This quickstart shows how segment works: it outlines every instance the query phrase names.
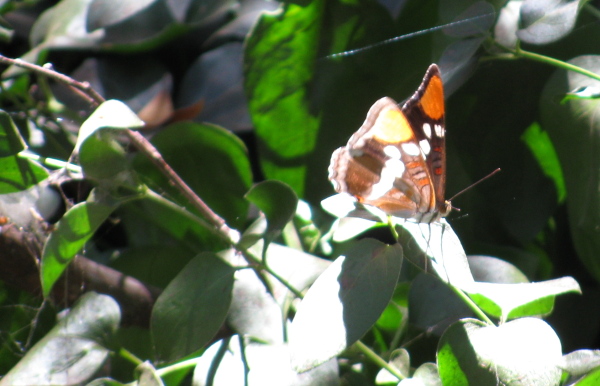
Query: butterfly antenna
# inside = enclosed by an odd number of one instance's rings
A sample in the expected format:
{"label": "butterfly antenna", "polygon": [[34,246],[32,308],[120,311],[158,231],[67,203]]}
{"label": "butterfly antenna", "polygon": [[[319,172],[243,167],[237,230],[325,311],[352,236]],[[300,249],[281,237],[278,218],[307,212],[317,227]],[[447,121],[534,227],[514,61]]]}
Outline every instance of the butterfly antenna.
{"label": "butterfly antenna", "polygon": [[[493,171],[489,174],[476,182],[465,188],[457,193],[451,198],[447,201],[451,201],[458,196],[469,190],[482,182],[488,179],[497,173],[501,171],[501,170],[502,169],[498,168],[497,169]],[[454,208],[452,209],[458,209],[456,208],[452,207]]]}

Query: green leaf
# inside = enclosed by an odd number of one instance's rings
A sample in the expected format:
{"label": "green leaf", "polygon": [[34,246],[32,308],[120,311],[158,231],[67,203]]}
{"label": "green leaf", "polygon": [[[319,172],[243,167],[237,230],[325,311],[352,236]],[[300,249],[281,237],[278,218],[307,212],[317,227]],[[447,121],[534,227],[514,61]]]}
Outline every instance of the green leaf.
{"label": "green leaf", "polygon": [[108,180],[115,183],[114,179],[121,173],[127,170],[128,164],[124,148],[118,143],[111,132],[107,130],[99,130],[92,135],[87,137],[80,148],[79,153],[79,161],[83,169],[84,175],[90,179],[101,180]]}
{"label": "green leaf", "polygon": [[25,190],[37,184],[47,178],[48,174],[47,170],[34,161],[18,157],[17,154],[26,149],[26,145],[11,117],[5,112],[0,110],[0,170],[2,170],[2,178],[0,181],[0,194],[6,194],[20,192]]}
{"label": "green leaf", "polygon": [[527,316],[537,316],[549,314],[552,310],[554,303],[554,298],[558,295],[572,292],[581,293],[579,286],[573,278],[569,277],[533,283],[504,284],[475,282],[470,288],[464,289],[475,302],[487,313],[503,320]]}
{"label": "green leaf", "polygon": [[561,371],[557,366],[562,355],[560,340],[550,326],[540,319],[530,318],[523,318],[498,326],[488,326],[477,320],[467,319],[457,322],[446,331],[439,342],[437,357],[441,380],[444,385],[480,385],[511,384],[549,386],[559,384]]}
{"label": "green leaf", "polygon": [[[585,86],[600,87],[600,82],[572,71],[557,70],[547,84],[543,92],[541,102],[542,128],[547,131],[558,155],[563,171],[565,181],[570,229],[574,244],[580,258],[595,278],[600,281],[600,228],[597,226],[600,222],[600,163],[598,156],[600,152],[600,100],[595,99],[591,100],[573,99],[564,104],[559,102],[563,95],[571,90]],[[600,73],[600,56],[581,56],[568,62],[574,65],[579,66],[596,73]]]}
{"label": "green leaf", "polygon": [[289,339],[293,367],[298,371],[305,371],[325,362],[359,340],[377,320],[390,300],[397,283],[402,263],[402,251],[399,245],[388,246],[372,239],[364,239],[354,245],[347,254],[339,257],[332,264],[317,280],[311,287],[299,306],[289,331]]}
{"label": "green leaf", "polygon": [[0,169],[2,172],[2,179],[0,179],[0,194],[14,193],[23,191],[39,183],[48,177],[48,171],[37,163],[31,160],[21,158],[17,156],[8,157],[0,158]]}
{"label": "green leaf", "polygon": [[223,323],[229,309],[234,279],[235,269],[222,261],[218,256],[208,252],[200,254],[190,261],[165,289],[156,302],[152,312],[151,321],[151,328],[156,356],[160,361],[174,361],[199,350],[213,338]]}
{"label": "green leaf", "polygon": [[[313,75],[313,66],[318,50],[319,25],[323,16],[324,1],[318,0],[313,2],[305,8],[290,3],[275,14],[262,14],[248,39],[245,54],[245,87],[249,97],[249,107],[263,151],[262,163],[267,178],[282,180],[292,187],[301,197],[304,192],[304,179],[306,175],[305,158],[314,148],[320,118],[309,112],[307,104],[307,86]],[[278,164],[283,160],[290,165],[280,172]],[[290,142],[291,135],[297,138]]]}
{"label": "green leaf", "polygon": [[560,163],[555,149],[549,137],[547,132],[543,131],[539,124],[536,122],[529,126],[522,136],[523,140],[527,145],[538,162],[544,173],[547,176],[554,182],[556,189],[559,203],[562,203],[566,197],[566,192],[565,183]]}
{"label": "green leaf", "polygon": [[0,110],[0,157],[14,156],[26,148],[26,144],[20,134],[9,114]]}
{"label": "green leaf", "polygon": [[400,283],[396,286],[392,300],[388,305],[378,320],[376,326],[380,329],[390,331],[397,331],[402,329],[406,326],[408,318],[408,301],[409,285],[408,281],[403,283]]}
{"label": "green leaf", "polygon": [[2,384],[20,385],[31,384],[84,384],[101,368],[111,351],[108,347],[109,342],[119,326],[121,315],[119,305],[111,297],[94,293],[87,293],[81,297],[72,309],[57,324],[46,336],[36,343],[11,371],[3,377]]}
{"label": "green leaf", "polygon": [[596,369],[580,379],[578,381],[576,384],[578,386],[593,386],[597,385],[600,381],[600,369]]}
{"label": "green leaf", "polygon": [[130,129],[142,127],[145,123],[126,105],[123,102],[115,100],[108,100],[100,105],[88,118],[81,126],[74,151],[77,152],[84,142],[94,133],[101,128],[124,129]]}
{"label": "green leaf", "polygon": [[98,202],[84,202],[74,206],[69,210],[65,214],[57,224],[55,231],[51,233],[42,251],[41,272],[41,280],[43,293],[44,297],[49,296],[51,289],[78,252],[83,248],[86,242],[90,239],[101,224],[105,221],[115,208],[114,206]]}
{"label": "green leaf", "polygon": [[553,0],[551,1],[529,1],[523,2],[520,11],[520,17],[522,28],[517,32],[517,36],[526,43],[535,44],[546,44],[554,42],[568,35],[574,28],[580,6],[580,1],[564,0]]}
{"label": "green leaf", "polygon": [[[188,122],[182,122],[168,127],[155,136],[152,140],[153,145],[158,149],[166,161],[205,202],[208,206],[225,219],[230,227],[240,227],[244,224],[249,203],[243,198],[250,187],[252,180],[252,174],[246,148],[239,138],[222,128],[212,125],[204,125]],[[151,181],[147,184],[154,189],[160,188],[170,197],[174,197],[177,203],[184,205],[194,213],[198,213],[179,192],[164,177],[149,160],[140,156],[134,162],[135,168]]]}
{"label": "green leaf", "polygon": [[265,181],[253,186],[251,190],[246,194],[245,198],[257,206],[266,215],[267,225],[263,254],[266,253],[269,244],[279,236],[281,232],[288,222],[292,220],[298,205],[298,199],[293,190],[283,183],[276,181]]}

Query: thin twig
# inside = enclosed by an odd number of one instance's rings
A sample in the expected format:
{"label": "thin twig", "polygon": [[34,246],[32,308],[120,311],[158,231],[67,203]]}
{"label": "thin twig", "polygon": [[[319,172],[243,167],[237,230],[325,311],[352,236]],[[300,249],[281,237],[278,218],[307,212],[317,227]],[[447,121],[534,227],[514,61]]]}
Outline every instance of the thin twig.
{"label": "thin twig", "polygon": [[[234,246],[239,240],[239,233],[229,227],[223,219],[213,211],[210,208],[175,172],[166,162],[160,153],[146,138],[136,131],[130,130],[126,131],[128,137],[139,150],[153,162],[153,163],[199,212],[214,226],[219,230],[219,234],[230,243]],[[86,99],[89,103],[100,104],[106,100],[91,87],[88,82],[80,82],[66,75],[60,73],[50,68],[50,66],[41,66],[29,63],[19,59],[13,59],[0,55],[0,63],[17,66],[48,77],[69,86],[78,91],[76,94]]]}

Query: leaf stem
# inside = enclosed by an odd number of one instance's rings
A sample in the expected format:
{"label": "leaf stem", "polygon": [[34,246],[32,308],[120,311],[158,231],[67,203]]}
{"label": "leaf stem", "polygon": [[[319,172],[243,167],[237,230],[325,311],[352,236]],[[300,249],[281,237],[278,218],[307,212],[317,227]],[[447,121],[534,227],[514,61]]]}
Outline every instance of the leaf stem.
{"label": "leaf stem", "polygon": [[460,297],[463,301],[476,315],[479,318],[489,325],[493,325],[494,324],[490,318],[486,315],[468,295],[460,289],[448,283],[449,286],[456,295]]}
{"label": "leaf stem", "polygon": [[118,350],[118,355],[128,361],[137,366],[138,366],[143,363],[143,360],[142,360],[128,350],[122,347]]}
{"label": "leaf stem", "polygon": [[600,19],[600,12],[597,8],[593,6],[588,3],[586,3],[585,5],[584,3],[583,9],[584,9],[592,15],[597,18]]}
{"label": "leaf stem", "polygon": [[196,357],[176,363],[160,369],[156,369],[156,374],[162,378],[172,372],[193,368],[197,365],[199,358]]}
{"label": "leaf stem", "polygon": [[34,160],[35,161],[46,166],[57,168],[64,168],[74,173],[80,174],[82,171],[81,167],[72,163],[67,162],[60,160],[40,156],[27,150],[25,150],[18,153],[18,156],[21,158]]}
{"label": "leaf stem", "polygon": [[366,345],[362,341],[358,340],[354,345],[360,351],[368,358],[374,363],[380,367],[385,369],[393,375],[400,380],[402,380],[406,378],[395,366],[391,365],[378,355]]}
{"label": "leaf stem", "polygon": [[517,46],[514,50],[504,46],[496,44],[501,48],[511,53],[518,58],[523,58],[551,65],[552,66],[566,70],[575,72],[599,81],[600,81],[600,75],[593,72],[587,70],[583,68],[551,57],[539,54],[524,50]]}
{"label": "leaf stem", "polygon": [[250,263],[252,263],[263,269],[272,276],[294,294],[297,298],[301,299],[303,298],[303,294],[286,280],[269,267],[267,263],[263,264],[261,259],[258,258],[251,254],[248,250],[244,250],[236,247],[237,250],[241,251],[245,259]]}

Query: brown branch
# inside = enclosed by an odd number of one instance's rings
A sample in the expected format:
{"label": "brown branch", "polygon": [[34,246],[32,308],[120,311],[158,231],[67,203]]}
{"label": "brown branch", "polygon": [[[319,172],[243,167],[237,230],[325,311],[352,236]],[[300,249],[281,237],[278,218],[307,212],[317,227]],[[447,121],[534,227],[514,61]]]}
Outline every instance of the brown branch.
{"label": "brown branch", "polygon": [[[97,263],[82,256],[78,256],[70,265],[62,279],[58,281],[52,293],[52,299],[57,305],[71,306],[84,292],[93,291],[111,296],[120,304],[122,315],[122,325],[135,325],[148,328],[152,308],[161,291],[157,288],[149,285],[106,266]],[[0,280],[4,281],[9,286],[23,290],[41,298],[42,294],[38,261],[41,250],[39,244],[33,237],[31,233],[11,223],[0,228]]]}
{"label": "brown branch", "polygon": [[[49,67],[52,66],[41,66],[26,62],[19,58],[15,59],[10,58],[0,55],[0,63],[11,65],[26,69],[35,73],[40,74],[65,84],[77,90],[81,91],[85,95],[89,96],[88,102],[93,102],[97,104],[104,102],[104,98],[93,89],[88,82],[80,82],[68,76],[58,72]],[[82,96],[81,92],[76,94]]]}

